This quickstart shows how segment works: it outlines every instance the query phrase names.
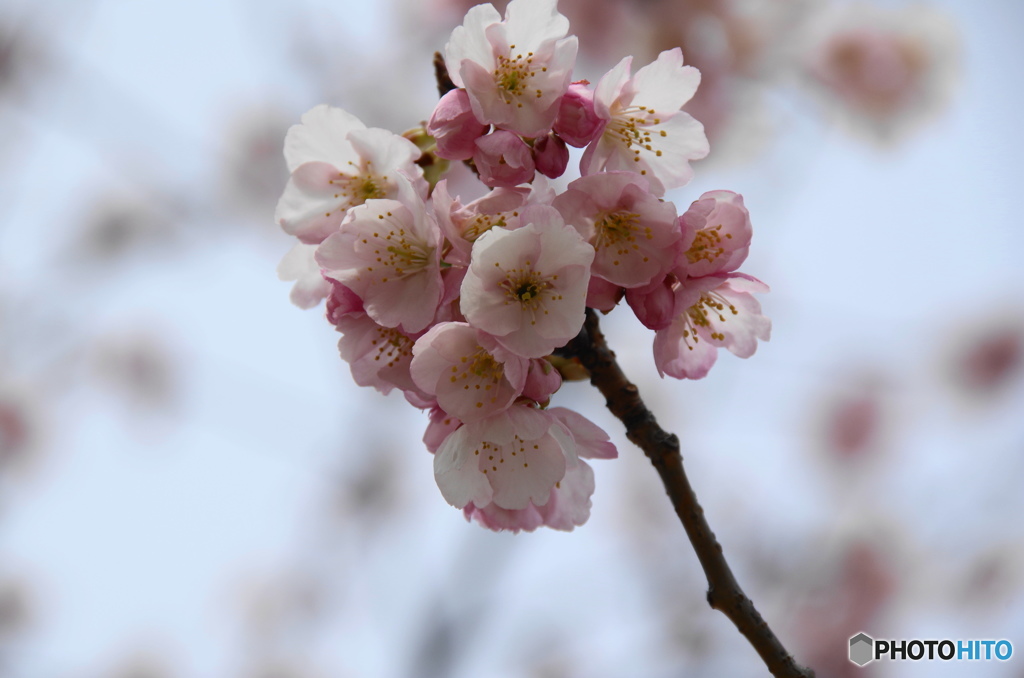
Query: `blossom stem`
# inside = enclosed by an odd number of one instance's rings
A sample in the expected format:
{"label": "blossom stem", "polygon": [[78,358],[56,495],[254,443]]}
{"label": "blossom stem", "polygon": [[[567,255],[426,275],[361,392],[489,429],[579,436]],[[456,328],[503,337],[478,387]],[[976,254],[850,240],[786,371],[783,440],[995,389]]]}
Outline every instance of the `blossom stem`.
{"label": "blossom stem", "polygon": [[730,619],[758,653],[773,676],[777,678],[814,678],[814,671],[798,665],[742,590],[725,558],[722,548],[708,523],[683,467],[678,437],[663,430],[643,401],[636,386],[629,381],[619,366],[600,329],[597,313],[588,307],[583,329],[560,353],[568,357],[576,357],[589,372],[591,382],[605,397],[609,410],[624,423],[628,439],[642,449],[657,471],[691,542],[708,581],[707,601],[712,608],[720,611]]}

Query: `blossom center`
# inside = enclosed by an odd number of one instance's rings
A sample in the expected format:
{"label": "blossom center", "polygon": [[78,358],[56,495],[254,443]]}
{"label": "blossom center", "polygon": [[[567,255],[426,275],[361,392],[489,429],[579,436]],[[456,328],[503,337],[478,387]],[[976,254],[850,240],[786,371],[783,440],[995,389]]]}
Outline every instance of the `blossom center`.
{"label": "blossom center", "polygon": [[377,337],[371,340],[371,353],[376,352],[373,358],[374,362],[386,361],[386,367],[392,367],[412,355],[413,341],[394,328],[378,327],[377,332]]}
{"label": "blossom center", "polygon": [[476,392],[475,408],[483,408],[485,399],[489,399],[491,405],[497,403],[498,393],[498,387],[504,375],[504,365],[494,359],[492,355],[481,347],[475,353],[470,356],[463,355],[460,359],[461,369],[456,365],[452,366],[449,380],[453,384],[463,381],[467,382],[462,387],[464,391]]}
{"label": "blossom center", "polygon": [[357,166],[352,160],[348,163],[351,167],[351,173],[339,172],[337,178],[332,179],[329,183],[337,187],[338,192],[334,194],[334,198],[343,199],[349,207],[360,205],[371,199],[387,198],[387,175],[379,176],[372,171],[372,161],[367,160]]}
{"label": "blossom center", "polygon": [[709,292],[701,295],[700,299],[686,311],[685,320],[687,328],[683,332],[683,340],[689,350],[694,350],[694,346],[690,342],[691,338],[694,344],[699,343],[699,338],[695,328],[702,328],[710,330],[710,337],[715,340],[724,341],[725,337],[724,333],[714,329],[714,321],[726,322],[727,318],[725,314],[726,309],[733,315],[739,315],[737,308],[721,295],[714,292]]}
{"label": "blossom center", "polygon": [[[483,452],[483,456],[480,460],[480,468],[485,475],[489,471],[496,472],[501,468],[503,472],[512,472],[521,461],[523,468],[529,468],[528,460],[530,454],[539,450],[539,445],[535,443],[528,443],[515,434],[513,441],[505,446],[485,441],[474,451],[474,456],[480,456]],[[507,467],[505,452],[509,453],[508,463]]]}
{"label": "blossom center", "polygon": [[[640,163],[642,151],[652,152],[659,158],[663,151],[653,148],[653,134],[657,131],[650,128],[661,124],[661,118],[654,116],[654,111],[646,106],[624,108],[614,113],[603,134],[615,141],[625,146],[627,150],[632,150],[634,162]],[[659,137],[667,137],[668,133],[664,130],[657,130]],[[646,170],[641,170],[640,174],[646,174]]]}
{"label": "blossom center", "polygon": [[[477,214],[462,233],[462,237],[469,242],[473,242],[481,235],[496,226],[501,227],[507,227],[506,216],[506,212],[495,214]],[[511,212],[512,216],[518,216],[518,212]]]}
{"label": "blossom center", "polygon": [[[721,245],[723,237],[721,233],[722,225],[720,224],[712,228],[698,230],[694,242],[686,253],[686,257],[691,264],[700,261],[714,262],[719,257],[725,253],[725,249]],[[732,234],[726,233],[723,238],[732,239]]]}
{"label": "blossom center", "polygon": [[[396,222],[389,232],[383,233],[379,231],[372,234],[374,239],[373,262],[365,270],[371,274],[376,266],[389,269],[394,276],[401,277],[413,274],[429,266],[434,249],[412,236],[402,224]],[[390,222],[393,216],[391,212],[387,212],[386,217]],[[365,244],[371,243],[367,237],[361,241]],[[388,282],[389,277],[383,277],[380,282]],[[385,215],[381,214],[377,218],[384,219]]]}
{"label": "blossom center", "polygon": [[[525,56],[521,54],[511,57],[516,46],[512,43],[509,47],[509,56],[498,55],[493,75],[498,88],[499,95],[505,103],[509,103],[526,93],[529,86],[529,81],[539,72],[533,65],[534,52],[528,52]],[[538,99],[542,96],[542,90],[536,89],[535,94]],[[541,67],[540,72],[547,71],[546,67]],[[517,107],[522,107],[522,103],[517,103]]]}
{"label": "blossom center", "polygon": [[533,270],[531,262],[527,261],[524,268],[507,271],[505,280],[500,283],[500,287],[505,289],[508,299],[505,304],[518,303],[523,310],[531,314],[531,324],[536,324],[536,316],[539,310],[544,316],[549,313],[545,306],[547,299],[560,300],[563,295],[551,293],[558,275],[544,276]]}

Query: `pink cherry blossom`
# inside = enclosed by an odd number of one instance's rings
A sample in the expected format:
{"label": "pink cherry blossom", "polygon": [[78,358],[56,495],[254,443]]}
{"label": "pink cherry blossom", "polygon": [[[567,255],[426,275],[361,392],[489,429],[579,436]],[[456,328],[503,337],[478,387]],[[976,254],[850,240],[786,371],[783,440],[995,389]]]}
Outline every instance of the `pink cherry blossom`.
{"label": "pink cherry blossom", "polygon": [[339,342],[339,351],[342,359],[349,363],[354,381],[361,386],[370,386],[385,394],[397,387],[403,391],[416,393],[424,399],[429,399],[414,383],[410,374],[410,366],[415,335],[411,336],[396,328],[383,327],[365,315],[349,315],[338,318],[336,326],[343,335]]}
{"label": "pink cherry blossom", "polygon": [[718,347],[723,347],[742,358],[750,357],[756,350],[758,340],[767,341],[770,337],[771,321],[761,314],[760,304],[751,293],[768,292],[768,286],[753,277],[737,273],[686,279],[676,290],[676,307],[678,314],[668,327],[656,332],[654,344],[654,357],[659,374],[678,378],[699,379],[706,375],[716,360]]}
{"label": "pink cherry blossom", "polygon": [[594,94],[595,113],[606,122],[602,133],[587,149],[581,161],[580,172],[587,176],[607,169],[637,172],[649,179],[651,192],[660,197],[667,190],[680,187],[689,182],[694,172],[688,162],[707,156],[709,147],[702,124],[680,110],[694,94],[700,81],[700,72],[691,66],[683,66],[683,56],[679,47],[661,53],[656,61],[640,69],[634,76],[630,77],[631,57],[626,57],[599,81]]}
{"label": "pink cherry blossom", "polygon": [[563,425],[550,413],[524,405],[517,405],[478,422],[464,425],[452,433],[438,449],[434,459],[435,478],[446,502],[461,509],[471,502],[479,508],[492,503],[503,509],[517,510],[546,504],[550,500],[551,491],[565,475],[567,468],[576,464],[575,444]]}
{"label": "pink cherry blossom", "polygon": [[462,285],[461,309],[470,324],[492,335],[506,348],[521,356],[539,358],[562,346],[577,334],[583,323],[587,287],[594,251],[572,227],[566,225],[556,210],[548,206],[534,205],[525,209],[520,218],[522,226],[513,232],[496,226],[476,240],[473,246],[471,264]]}
{"label": "pink cherry blossom", "polygon": [[435,138],[437,146],[437,155],[443,158],[455,160],[464,160],[472,157],[475,150],[474,140],[488,132],[488,125],[481,124],[473,115],[468,94],[462,89],[455,89],[444,95],[439,101],[426,127],[427,131]]}
{"label": "pink cherry blossom", "polygon": [[456,85],[467,90],[474,114],[479,121],[531,138],[539,136],[550,130],[558,110],[559,101],[569,85],[578,47],[575,36],[565,37],[569,27],[568,20],[556,11],[557,0],[514,0],[508,4],[504,22],[492,4],[478,5],[467,11],[463,25],[455,28],[445,49],[445,61],[449,75]]}
{"label": "pink cherry blossom", "polygon": [[446,412],[466,423],[473,423],[508,408],[524,389],[530,362],[505,350],[491,337],[465,323],[446,322],[436,325],[418,339],[413,348],[413,358],[410,369],[413,380],[421,390],[436,397],[438,405]]}
{"label": "pink cherry blossom", "polygon": [[743,202],[742,196],[731,191],[719,190],[704,193],[680,218],[686,246],[682,263],[688,276],[696,277],[735,271],[746,259],[752,235],[752,230],[749,213]]}
{"label": "pink cherry blossom", "polygon": [[591,497],[595,488],[593,471],[582,458],[610,459],[617,457],[617,451],[605,432],[581,415],[565,408],[552,408],[544,412],[561,425],[563,441],[570,440],[575,453],[566,457],[565,474],[551,488],[547,500],[542,503],[531,500],[529,504],[521,508],[512,508],[493,501],[488,504],[469,503],[463,508],[467,519],[474,519],[480,524],[492,530],[531,531],[542,525],[561,530],[570,531],[588,521],[591,505]]}
{"label": "pink cherry blossom", "polygon": [[425,195],[426,185],[422,178],[422,171],[415,163],[422,153],[412,142],[384,129],[368,128],[354,116],[339,108],[321,105],[312,109],[303,116],[301,124],[293,126],[287,134],[284,152],[291,177],[277,206],[275,218],[286,232],[309,244],[318,244],[337,230],[349,208],[363,203],[368,199],[397,197],[399,171],[412,179],[418,191]]}
{"label": "pink cherry blossom", "polygon": [[512,187],[529,182],[533,179],[535,171],[535,163],[530,149],[518,135],[503,130],[498,130],[475,140],[475,149],[473,155],[473,161],[482,182],[489,187]]}
{"label": "pink cherry blossom", "polygon": [[639,287],[647,284],[670,269],[675,262],[680,237],[674,204],[660,200],[648,191],[648,183],[641,175],[628,172],[603,172],[578,179],[569,184],[566,191],[555,198],[553,205],[572,226],[594,247],[596,252],[592,268],[592,274],[622,287]]}
{"label": "pink cherry blossom", "polygon": [[366,311],[376,322],[387,327],[400,327],[407,332],[414,333],[422,330],[430,324],[441,301],[443,288],[440,266],[440,229],[411,185],[407,180],[402,185],[401,200],[374,199],[351,209],[339,231],[325,240],[317,250],[316,257],[326,276],[342,283],[362,299]]}
{"label": "pink cherry blossom", "polygon": [[824,8],[805,27],[806,43],[801,46],[808,83],[838,121],[852,132],[882,145],[893,143],[942,110],[948,102],[957,80],[959,48],[956,28],[944,13],[923,3],[895,8],[865,3],[846,3]]}

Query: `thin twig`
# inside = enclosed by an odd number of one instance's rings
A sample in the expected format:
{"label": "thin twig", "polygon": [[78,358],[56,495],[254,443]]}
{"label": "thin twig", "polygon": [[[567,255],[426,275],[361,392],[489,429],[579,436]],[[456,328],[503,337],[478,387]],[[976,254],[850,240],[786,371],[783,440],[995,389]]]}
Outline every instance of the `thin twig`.
{"label": "thin twig", "polygon": [[683,525],[705,573],[708,583],[707,601],[712,608],[720,611],[730,619],[758,653],[773,676],[777,678],[814,678],[814,671],[797,664],[739,586],[724,556],[722,548],[711,529],[683,468],[678,437],[662,429],[639,395],[638,388],[626,378],[600,330],[597,313],[587,308],[586,322],[579,335],[562,351],[563,355],[575,356],[590,373],[591,383],[605,396],[609,410],[624,423],[628,439],[641,448],[657,470],[673,506]]}

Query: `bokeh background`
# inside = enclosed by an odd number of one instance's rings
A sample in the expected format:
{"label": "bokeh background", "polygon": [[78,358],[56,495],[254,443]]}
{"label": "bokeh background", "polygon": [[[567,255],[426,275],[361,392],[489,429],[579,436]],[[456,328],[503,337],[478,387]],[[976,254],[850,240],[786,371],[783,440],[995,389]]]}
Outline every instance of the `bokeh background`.
{"label": "bokeh background", "polygon": [[[430,60],[467,7],[454,0],[137,2],[125,0],[4,0],[0,6],[0,675],[6,678],[753,677],[767,672],[727,619],[705,606],[703,574],[650,466],[587,384],[567,384],[556,398],[603,425],[620,447],[620,459],[599,463],[591,521],[572,533],[494,534],[467,522],[439,496],[420,437],[427,418],[400,399],[355,387],[321,310],[297,310],[274,269],[291,244],[272,219],[286,176],[281,149],[286,128],[318,102],[342,106],[369,124],[401,131],[426,120],[436,99]],[[744,269],[774,288],[762,301],[775,333],[747,362],[725,354],[705,381],[660,381],[650,356],[651,336],[622,308],[603,320],[612,346],[663,424],[681,435],[688,471],[741,582],[790,649],[821,676],[1024,676],[1024,229],[1019,215],[1024,5],[1013,0],[873,1],[871,5],[832,0],[562,0],[581,42],[580,76],[594,80],[627,53],[640,65],[675,44],[705,75],[693,112],[708,127],[713,152],[690,185],[670,195],[681,211],[705,190],[727,188],[743,193],[755,224],[754,244]],[[861,670],[846,661],[847,638],[860,630],[881,638],[1006,638],[1017,646],[1010,662],[873,664]]]}

